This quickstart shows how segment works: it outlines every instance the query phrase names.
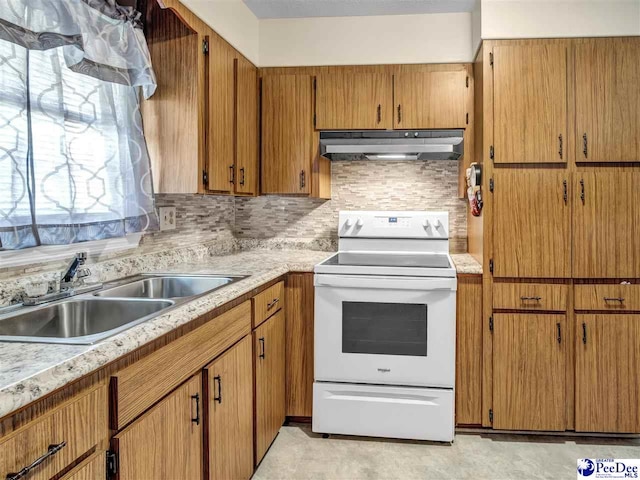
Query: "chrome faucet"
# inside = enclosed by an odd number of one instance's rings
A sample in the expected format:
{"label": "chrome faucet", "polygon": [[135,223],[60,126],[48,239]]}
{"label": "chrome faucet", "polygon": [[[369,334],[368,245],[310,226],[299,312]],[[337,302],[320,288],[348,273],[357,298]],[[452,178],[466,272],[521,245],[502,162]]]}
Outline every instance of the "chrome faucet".
{"label": "chrome faucet", "polygon": [[68,265],[65,271],[61,275],[60,286],[60,290],[66,290],[73,287],[74,282],[77,280],[90,275],[91,273],[89,269],[79,269],[80,266],[84,265],[87,258],[87,252],[78,252]]}

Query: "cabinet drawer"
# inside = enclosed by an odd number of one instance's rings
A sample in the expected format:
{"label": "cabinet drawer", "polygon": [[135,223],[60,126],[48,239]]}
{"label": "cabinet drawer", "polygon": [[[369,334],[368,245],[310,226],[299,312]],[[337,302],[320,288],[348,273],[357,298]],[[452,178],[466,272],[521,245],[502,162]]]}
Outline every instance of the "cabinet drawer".
{"label": "cabinet drawer", "polygon": [[119,430],[224,351],[250,332],[251,320],[250,302],[248,301],[211,320],[204,325],[170,343],[111,377],[111,414],[110,423],[112,429]]}
{"label": "cabinet drawer", "polygon": [[282,280],[254,297],[253,298],[253,328],[257,327],[267,319],[284,307],[285,298],[284,291],[284,283]]}
{"label": "cabinet drawer", "polygon": [[[18,472],[49,452],[49,457],[25,476],[31,480],[48,479],[55,475],[108,438],[107,423],[107,394],[105,385],[100,387],[41,417],[5,438],[0,440],[0,479],[11,478],[9,474]],[[53,446],[59,446],[54,452]]]}
{"label": "cabinet drawer", "polygon": [[640,284],[585,284],[581,285],[575,285],[575,310],[601,310],[624,311],[640,311]]}
{"label": "cabinet drawer", "polygon": [[64,476],[63,476],[61,480],[104,480],[106,477],[106,455],[104,451],[100,451],[85,460]]}
{"label": "cabinet drawer", "polygon": [[568,285],[560,284],[516,283],[494,283],[493,288],[493,309],[531,310],[556,311],[565,311],[567,307]]}

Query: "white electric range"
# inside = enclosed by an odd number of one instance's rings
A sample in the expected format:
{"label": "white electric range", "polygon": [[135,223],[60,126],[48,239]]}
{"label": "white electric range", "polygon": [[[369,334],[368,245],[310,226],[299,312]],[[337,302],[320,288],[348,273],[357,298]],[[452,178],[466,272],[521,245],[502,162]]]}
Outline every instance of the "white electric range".
{"label": "white electric range", "polygon": [[456,270],[449,255],[448,212],[426,212],[344,211],[339,214],[339,252],[315,267],[315,291],[313,432],[440,441],[452,441],[454,433]]}

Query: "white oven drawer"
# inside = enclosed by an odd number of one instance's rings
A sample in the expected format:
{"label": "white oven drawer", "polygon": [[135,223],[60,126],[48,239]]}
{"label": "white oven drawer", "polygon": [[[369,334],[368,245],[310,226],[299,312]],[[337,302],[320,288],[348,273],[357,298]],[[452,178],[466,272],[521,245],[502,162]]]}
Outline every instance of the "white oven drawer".
{"label": "white oven drawer", "polygon": [[454,437],[454,390],[365,385],[342,384],[314,382],[312,432],[321,433],[355,435],[407,439],[452,442]]}

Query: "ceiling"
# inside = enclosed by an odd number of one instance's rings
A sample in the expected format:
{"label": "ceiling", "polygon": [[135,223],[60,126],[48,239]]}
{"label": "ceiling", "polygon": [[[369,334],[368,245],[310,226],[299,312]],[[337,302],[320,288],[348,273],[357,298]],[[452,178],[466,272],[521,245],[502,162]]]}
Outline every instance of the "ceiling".
{"label": "ceiling", "polygon": [[286,18],[322,17],[352,16],[391,15],[400,15],[440,13],[471,12],[477,0],[242,0],[259,19]]}

